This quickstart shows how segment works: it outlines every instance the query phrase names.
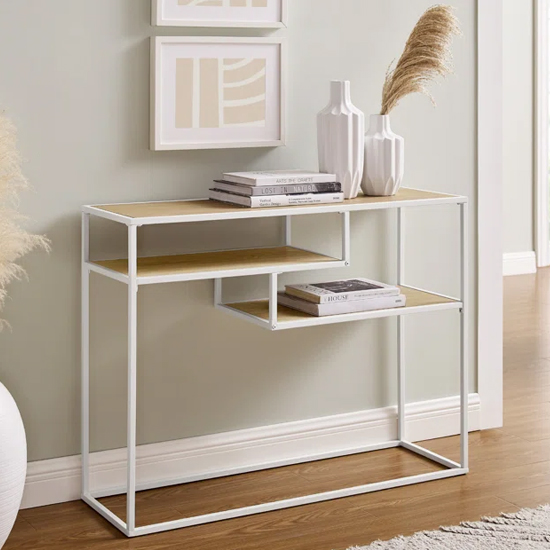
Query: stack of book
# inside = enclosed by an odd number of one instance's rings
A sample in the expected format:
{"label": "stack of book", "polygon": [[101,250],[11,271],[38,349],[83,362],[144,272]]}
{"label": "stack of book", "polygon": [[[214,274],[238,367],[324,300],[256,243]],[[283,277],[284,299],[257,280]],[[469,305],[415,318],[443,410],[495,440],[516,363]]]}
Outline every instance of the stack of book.
{"label": "stack of book", "polygon": [[316,284],[286,286],[286,291],[278,294],[278,303],[283,306],[304,312],[313,316],[319,317],[394,308],[406,306],[406,299],[398,287],[362,278],[356,278]]}
{"label": "stack of book", "polygon": [[210,190],[209,199],[251,208],[274,207],[282,207],[300,205],[342,203],[345,197],[341,191],[341,184],[337,182],[336,175],[298,170],[290,171],[225,173],[222,180],[214,180],[214,187]]}

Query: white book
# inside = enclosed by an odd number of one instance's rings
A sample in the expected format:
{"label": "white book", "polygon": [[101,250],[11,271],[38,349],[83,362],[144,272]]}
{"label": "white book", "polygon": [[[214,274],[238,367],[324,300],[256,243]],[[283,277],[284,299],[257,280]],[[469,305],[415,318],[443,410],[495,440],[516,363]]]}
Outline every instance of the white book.
{"label": "white book", "polygon": [[301,299],[318,304],[324,304],[338,302],[347,302],[367,299],[382,296],[398,296],[401,292],[398,287],[375,281],[363,278],[356,278],[315,284],[306,284],[286,286],[286,293]]}
{"label": "white book", "polygon": [[347,302],[337,302],[325,304],[316,304],[288,295],[281,291],[278,295],[278,304],[293,309],[306,313],[313,316],[320,317],[379,310],[392,309],[406,306],[406,295],[378,297],[363,300]]}
{"label": "white book", "polygon": [[336,175],[300,170],[282,170],[280,171],[267,171],[247,172],[225,173],[222,178],[228,182],[252,186],[268,186],[279,185],[302,184],[327,183],[337,182]]}
{"label": "white book", "polygon": [[344,193],[323,193],[296,195],[253,196],[248,197],[211,189],[209,195],[209,199],[251,208],[257,208],[280,207],[306,205],[323,204],[340,203],[344,201]]}

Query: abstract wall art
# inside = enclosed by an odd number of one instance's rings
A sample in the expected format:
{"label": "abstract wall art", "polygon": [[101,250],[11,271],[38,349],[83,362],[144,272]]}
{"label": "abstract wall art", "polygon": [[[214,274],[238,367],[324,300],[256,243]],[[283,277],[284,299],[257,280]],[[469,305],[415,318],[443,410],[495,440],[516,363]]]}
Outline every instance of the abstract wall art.
{"label": "abstract wall art", "polygon": [[247,147],[272,147],[284,144],[284,39],[264,38],[158,37],[153,39],[152,54],[152,150],[204,149]]}
{"label": "abstract wall art", "polygon": [[207,27],[239,27],[262,28],[281,28],[286,27],[287,21],[288,0],[153,0],[153,25],[162,26]]}

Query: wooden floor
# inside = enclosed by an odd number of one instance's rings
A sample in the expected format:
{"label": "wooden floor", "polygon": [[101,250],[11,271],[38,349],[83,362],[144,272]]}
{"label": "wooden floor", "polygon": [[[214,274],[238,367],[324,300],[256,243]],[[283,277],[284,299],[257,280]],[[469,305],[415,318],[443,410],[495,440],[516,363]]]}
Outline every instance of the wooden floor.
{"label": "wooden floor", "polygon": [[[337,550],[395,536],[501,513],[550,503],[550,269],[535,276],[515,277],[505,279],[505,429],[471,434],[471,473],[467,476],[324,503],[131,540],[127,539],[80,502],[22,511],[6,549],[105,550],[139,549],[248,550]],[[407,453],[392,450],[361,456],[350,457],[149,492],[139,496],[138,523],[176,519],[187,513],[201,513],[260,502],[264,499],[282,498],[359,484],[380,479],[434,470],[434,466]],[[426,443],[428,448],[458,459],[457,437]],[[124,498],[111,498],[106,503],[118,513],[124,514]]]}

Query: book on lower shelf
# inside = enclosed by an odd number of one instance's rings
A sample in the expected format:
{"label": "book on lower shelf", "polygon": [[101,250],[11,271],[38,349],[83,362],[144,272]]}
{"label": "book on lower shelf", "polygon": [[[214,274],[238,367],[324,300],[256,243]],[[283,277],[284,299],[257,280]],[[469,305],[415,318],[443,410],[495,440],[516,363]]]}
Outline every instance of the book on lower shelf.
{"label": "book on lower shelf", "polygon": [[401,292],[398,287],[364,278],[352,278],[343,280],[312,284],[290,285],[286,287],[286,294],[317,304],[325,304],[337,302],[348,302],[362,300],[377,297],[398,296]]}
{"label": "book on lower shelf", "polygon": [[259,208],[280,207],[306,205],[327,204],[340,203],[344,201],[344,193],[314,193],[290,195],[252,196],[244,196],[215,189],[211,189],[209,193],[209,199],[221,202],[251,208]]}
{"label": "book on lower shelf", "polygon": [[320,317],[346,314],[406,307],[406,296],[400,294],[393,296],[381,296],[360,300],[345,302],[335,302],[322,304],[318,304],[289,295],[282,291],[278,295],[278,304],[282,306],[300,311],[316,317]]}

